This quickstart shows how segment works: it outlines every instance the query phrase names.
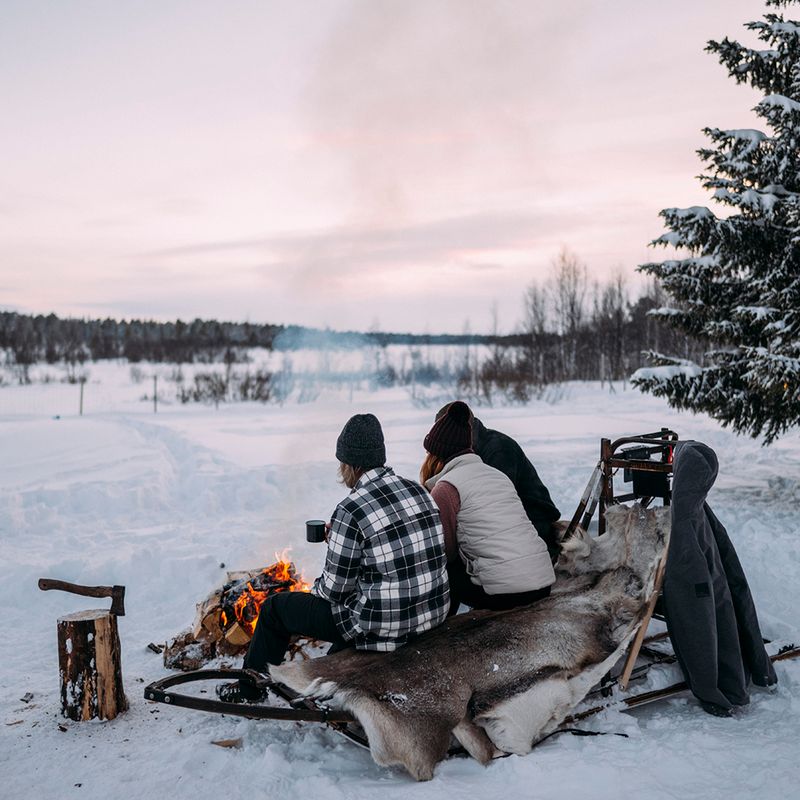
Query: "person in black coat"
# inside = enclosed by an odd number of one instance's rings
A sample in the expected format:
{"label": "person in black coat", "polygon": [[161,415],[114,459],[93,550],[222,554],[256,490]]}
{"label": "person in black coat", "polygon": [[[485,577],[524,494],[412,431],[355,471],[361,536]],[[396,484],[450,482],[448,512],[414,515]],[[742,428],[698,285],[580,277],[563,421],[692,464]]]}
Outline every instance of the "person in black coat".
{"label": "person in black coat", "polygon": [[[553,502],[547,489],[540,478],[534,466],[516,441],[504,433],[486,427],[476,416],[473,420],[473,450],[484,462],[507,475],[512,482],[521,501],[528,517],[547,546],[552,562],[556,560],[559,550],[553,525],[560,517],[560,512]],[[450,404],[446,404],[436,415],[437,421],[444,413]]]}

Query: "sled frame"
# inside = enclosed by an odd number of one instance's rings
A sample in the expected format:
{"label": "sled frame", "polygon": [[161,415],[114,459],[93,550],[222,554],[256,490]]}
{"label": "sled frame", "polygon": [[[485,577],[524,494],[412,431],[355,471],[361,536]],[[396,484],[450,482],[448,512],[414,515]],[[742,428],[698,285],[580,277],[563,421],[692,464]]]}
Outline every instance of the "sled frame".
{"label": "sled frame", "polygon": [[[678,434],[666,427],[656,432],[614,439],[602,438],[600,445],[600,459],[592,474],[566,532],[568,538],[579,524],[587,531],[596,510],[598,510],[598,535],[604,535],[606,528],[605,511],[614,504],[631,500],[639,500],[644,507],[650,505],[654,498],[633,493],[614,495],[614,474],[620,469],[665,474],[668,482],[664,505],[670,505],[670,491],[669,480],[672,475],[673,449],[678,440]],[[631,645],[618,683],[621,690],[626,690],[639,654],[663,584],[667,556],[666,551],[658,565],[652,594],[648,602],[646,612]],[[647,454],[648,459],[636,459],[625,457],[624,445],[639,444]],[[651,460],[652,455],[659,455],[661,460]]]}

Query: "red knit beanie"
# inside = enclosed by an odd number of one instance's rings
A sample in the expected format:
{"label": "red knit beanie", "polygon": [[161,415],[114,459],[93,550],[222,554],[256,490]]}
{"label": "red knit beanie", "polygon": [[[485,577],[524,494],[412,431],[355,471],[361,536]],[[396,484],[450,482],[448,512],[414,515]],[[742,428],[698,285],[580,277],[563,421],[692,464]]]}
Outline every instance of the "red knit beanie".
{"label": "red knit beanie", "polygon": [[472,426],[473,414],[469,407],[463,401],[454,401],[445,408],[443,414],[438,418],[424,440],[423,445],[426,451],[444,461],[448,460],[456,456],[472,450]]}

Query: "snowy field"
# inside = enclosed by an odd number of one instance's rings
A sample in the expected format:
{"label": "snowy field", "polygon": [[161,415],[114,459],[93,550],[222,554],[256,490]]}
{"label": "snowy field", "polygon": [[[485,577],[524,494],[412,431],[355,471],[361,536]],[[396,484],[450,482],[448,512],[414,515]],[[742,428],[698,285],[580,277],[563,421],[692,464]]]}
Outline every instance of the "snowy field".
{"label": "snowy field", "polygon": [[[779,663],[777,692],[754,691],[749,709],[734,719],[711,718],[685,697],[629,713],[606,711],[584,727],[629,735],[582,738],[564,735],[550,739],[526,757],[508,757],[483,768],[472,760],[456,759],[440,765],[432,782],[416,785],[402,771],[377,768],[368,754],[321,726],[249,721],[145,703],[143,685],[166,674],[160,657],[147,649],[148,642],[163,642],[192,622],[195,603],[220,584],[226,570],[266,565],[286,546],[307,579],[318,575],[324,547],[304,542],[304,519],[328,516],[345,491],[335,482],[334,440],[352,413],[372,410],[384,424],[390,463],[402,474],[415,477],[422,457],[421,443],[439,403],[423,408],[404,389],[324,394],[313,403],[276,405],[240,404],[219,407],[162,405],[157,416],[128,384],[128,368],[119,367],[119,380],[99,382],[97,392],[127,391],[112,413],[87,406],[84,417],[77,416],[76,387],[57,384],[0,388],[0,610],[0,796],[10,800],[80,798],[395,798],[637,798],[796,798],[800,747],[800,662]],[[571,516],[599,452],[599,439],[672,427],[684,438],[702,439],[718,452],[721,473],[709,501],[730,532],[751,583],[766,637],[800,641],[800,434],[795,432],[769,448],[733,435],[705,417],[674,413],[660,400],[618,387],[614,395],[594,384],[578,384],[525,407],[479,409],[483,422],[517,437],[533,460],[564,516]],[[36,589],[42,575],[87,584],[125,584],[127,615],[120,619],[125,686],[132,708],[111,723],[71,723],[60,718],[55,623],[58,615],[107,603]],[[240,749],[220,749],[211,740],[242,737]],[[18,700],[28,691],[35,697],[28,705]]]}

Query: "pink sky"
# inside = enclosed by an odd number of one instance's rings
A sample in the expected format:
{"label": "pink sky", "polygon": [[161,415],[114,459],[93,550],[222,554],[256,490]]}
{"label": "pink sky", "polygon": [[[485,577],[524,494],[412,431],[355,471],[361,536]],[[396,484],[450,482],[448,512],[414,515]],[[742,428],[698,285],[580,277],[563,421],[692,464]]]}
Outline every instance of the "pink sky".
{"label": "pink sky", "polygon": [[663,231],[657,213],[664,206],[706,205],[709,197],[699,186],[701,127],[757,127],[751,108],[759,99],[749,87],[736,86],[713,56],[702,52],[707,38],[753,38],[741,26],[765,11],[759,0],[623,0],[606,3],[566,0],[553,4],[491,0],[384,0],[215,3],[198,0],[134,3],[5,1],[0,12],[0,153],[0,308],[39,313],[167,319],[205,317],[363,329],[433,331],[489,330],[494,303],[503,331],[513,330],[521,316],[521,297],[531,280],[544,278],[562,245],[571,248],[600,280],[620,268],[636,287],[635,265],[658,257],[646,245]]}

